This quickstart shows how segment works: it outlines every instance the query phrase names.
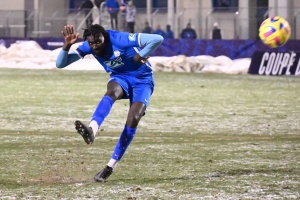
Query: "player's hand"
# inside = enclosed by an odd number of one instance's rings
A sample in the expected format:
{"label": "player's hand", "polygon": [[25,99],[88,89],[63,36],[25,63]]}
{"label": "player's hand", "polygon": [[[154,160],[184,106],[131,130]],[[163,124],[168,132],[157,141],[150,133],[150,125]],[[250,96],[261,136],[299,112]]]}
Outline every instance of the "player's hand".
{"label": "player's hand", "polygon": [[61,32],[64,37],[65,41],[64,49],[67,50],[76,42],[79,36],[79,33],[77,33],[75,34],[73,25],[68,25],[64,26],[64,31]]}
{"label": "player's hand", "polygon": [[136,54],[133,58],[134,61],[139,63],[142,64],[149,62],[148,61],[148,59],[149,57],[144,58],[139,55],[140,54]]}

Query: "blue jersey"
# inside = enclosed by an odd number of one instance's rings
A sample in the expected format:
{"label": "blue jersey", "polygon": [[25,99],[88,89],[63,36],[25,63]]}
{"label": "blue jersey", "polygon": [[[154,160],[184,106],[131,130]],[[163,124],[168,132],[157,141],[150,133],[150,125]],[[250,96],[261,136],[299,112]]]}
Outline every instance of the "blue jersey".
{"label": "blue jersey", "polygon": [[147,107],[154,88],[154,84],[151,66],[149,62],[142,64],[133,60],[133,57],[137,54],[143,58],[147,58],[163,41],[163,36],[152,34],[134,33],[116,32],[118,31],[107,30],[110,39],[109,43],[105,47],[103,57],[97,56],[87,41],[83,42],[76,50],[69,53],[68,50],[61,49],[56,61],[56,68],[63,68],[80,59],[89,54],[92,54],[104,68],[108,72],[110,72],[110,78],[109,82],[116,82],[121,86],[124,91],[124,95],[123,98],[130,98],[130,105],[135,102],[143,102]]}
{"label": "blue jersey", "polygon": [[106,58],[97,56],[93,51],[89,45],[87,40],[76,49],[77,52],[81,58],[89,54],[92,54],[104,68],[108,72],[115,74],[120,74],[132,76],[137,77],[147,76],[148,75],[152,75],[152,71],[151,64],[148,62],[144,64],[141,64],[133,60],[133,57],[141,50],[140,33],[131,33],[121,32],[110,30],[106,30],[109,34],[110,40],[110,44],[106,47],[105,51],[107,56]]}

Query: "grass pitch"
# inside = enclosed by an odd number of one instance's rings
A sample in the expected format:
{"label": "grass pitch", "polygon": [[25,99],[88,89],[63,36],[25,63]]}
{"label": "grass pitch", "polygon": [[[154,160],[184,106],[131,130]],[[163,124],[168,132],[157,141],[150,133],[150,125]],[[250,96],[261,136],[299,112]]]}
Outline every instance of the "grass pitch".
{"label": "grass pitch", "polygon": [[110,114],[104,123],[93,145],[86,145],[81,137],[75,131],[73,122],[78,119],[88,122],[97,104],[105,92],[108,74],[92,71],[40,70],[0,69],[0,126],[0,199],[124,199],[128,200],[141,199],[153,200],[160,199],[300,199],[300,106],[299,77],[276,77],[237,75],[170,73],[155,73],[156,87],[147,114],[142,119],[135,138],[113,174],[106,183],[93,183],[93,177],[108,161],[125,122],[129,103],[125,100],[116,102]]}

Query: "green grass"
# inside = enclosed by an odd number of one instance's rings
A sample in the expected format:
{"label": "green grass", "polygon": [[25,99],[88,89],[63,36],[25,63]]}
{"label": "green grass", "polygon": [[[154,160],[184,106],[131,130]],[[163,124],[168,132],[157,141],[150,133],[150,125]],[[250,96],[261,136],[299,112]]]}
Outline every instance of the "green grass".
{"label": "green grass", "polygon": [[93,145],[85,145],[84,141],[75,131],[73,124],[74,120],[78,119],[88,122],[96,106],[105,92],[108,74],[92,71],[40,70],[0,69],[0,127],[0,199],[138,199],[189,199],[300,199],[300,94],[299,89],[300,81],[299,77],[288,77],[182,73],[155,73],[156,86],[146,116],[142,119],[136,136],[114,173],[106,183],[93,183],[93,177],[108,161],[125,122],[129,103],[125,100],[116,102],[110,114],[104,123]]}

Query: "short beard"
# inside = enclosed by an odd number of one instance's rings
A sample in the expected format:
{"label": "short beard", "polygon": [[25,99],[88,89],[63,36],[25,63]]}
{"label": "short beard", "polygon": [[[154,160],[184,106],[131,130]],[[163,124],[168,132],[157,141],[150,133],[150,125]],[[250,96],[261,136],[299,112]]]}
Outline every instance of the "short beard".
{"label": "short beard", "polygon": [[106,56],[105,55],[105,51],[106,45],[104,42],[102,45],[97,48],[97,52],[96,55],[102,57]]}

